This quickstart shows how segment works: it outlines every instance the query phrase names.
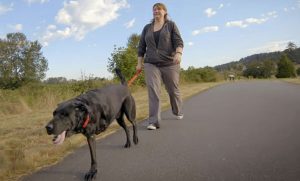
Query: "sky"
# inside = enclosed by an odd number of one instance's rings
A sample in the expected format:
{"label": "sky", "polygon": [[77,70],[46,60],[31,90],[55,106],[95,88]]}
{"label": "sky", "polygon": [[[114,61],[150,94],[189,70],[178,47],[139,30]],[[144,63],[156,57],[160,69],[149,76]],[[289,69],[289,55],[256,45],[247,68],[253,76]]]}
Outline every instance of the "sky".
{"label": "sky", "polygon": [[69,79],[80,79],[84,76],[112,78],[112,76],[107,70],[108,59],[115,47],[125,47],[129,37],[134,33],[141,34],[143,28],[153,18],[152,11],[153,4],[161,2],[166,5],[170,19],[177,24],[184,42],[184,48],[181,67],[185,69],[191,66],[196,67],[214,66],[238,60],[252,54],[285,50],[289,41],[300,47],[300,0],[183,0],[165,0],[159,1],[145,0],[67,0],[63,1],[53,0],[0,0],[0,38],[5,39],[7,33],[20,32],[25,34],[28,40],[33,41],[37,40],[43,45],[42,52],[48,62],[49,69],[46,74],[46,78],[53,77],[65,77]]}

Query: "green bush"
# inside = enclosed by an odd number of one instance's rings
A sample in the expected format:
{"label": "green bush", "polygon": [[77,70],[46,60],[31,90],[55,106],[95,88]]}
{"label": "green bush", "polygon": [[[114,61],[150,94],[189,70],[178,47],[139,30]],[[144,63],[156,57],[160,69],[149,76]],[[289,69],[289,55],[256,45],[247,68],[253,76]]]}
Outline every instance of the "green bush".
{"label": "green bush", "polygon": [[186,70],[181,69],[181,79],[186,82],[213,82],[217,81],[217,71],[210,67],[198,68],[190,67]]}
{"label": "green bush", "polygon": [[300,76],[300,67],[298,67],[296,71],[297,75]]}
{"label": "green bush", "polygon": [[[118,79],[115,73],[115,69],[118,68],[122,71],[122,73],[128,81],[136,72],[137,59],[138,55],[137,56],[138,49],[138,45],[140,37],[140,36],[136,34],[132,34],[129,38],[126,47],[118,47],[118,48],[115,46],[110,58],[108,58],[108,71],[114,74],[115,79]],[[143,72],[138,77],[134,82],[135,85],[141,85],[141,86],[145,85],[145,81]]]}
{"label": "green bush", "polygon": [[286,78],[295,77],[296,75],[295,68],[293,62],[288,58],[286,54],[283,54],[281,57],[279,62],[277,66],[278,67],[277,71],[278,69],[276,76],[278,78]]}

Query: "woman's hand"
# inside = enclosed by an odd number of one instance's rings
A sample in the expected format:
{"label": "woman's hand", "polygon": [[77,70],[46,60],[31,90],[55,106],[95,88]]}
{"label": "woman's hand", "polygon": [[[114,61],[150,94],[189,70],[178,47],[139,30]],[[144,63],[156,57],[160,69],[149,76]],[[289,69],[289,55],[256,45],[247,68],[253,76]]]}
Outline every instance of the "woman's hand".
{"label": "woman's hand", "polygon": [[181,62],[182,53],[176,52],[173,59],[176,64],[180,64]]}
{"label": "woman's hand", "polygon": [[143,66],[143,62],[142,64],[143,60],[143,58],[142,57],[138,57],[138,62],[136,67],[136,71],[138,71],[142,70]]}
{"label": "woman's hand", "polygon": [[138,63],[136,67],[136,71],[138,71],[142,70],[142,64],[140,63]]}

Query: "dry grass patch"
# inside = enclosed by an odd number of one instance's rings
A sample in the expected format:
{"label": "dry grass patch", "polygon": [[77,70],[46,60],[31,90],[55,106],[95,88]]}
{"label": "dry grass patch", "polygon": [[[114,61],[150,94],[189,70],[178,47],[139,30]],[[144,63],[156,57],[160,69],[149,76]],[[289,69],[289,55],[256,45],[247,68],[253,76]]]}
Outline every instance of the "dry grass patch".
{"label": "dry grass patch", "polygon": [[[57,104],[51,102],[50,106],[46,108],[35,109],[33,110],[24,103],[24,107],[18,105],[18,109],[29,109],[26,112],[21,114],[5,115],[0,116],[0,180],[10,181],[11,180],[18,180],[22,175],[30,173],[42,167],[56,163],[75,149],[87,143],[82,135],[76,135],[66,140],[64,144],[59,146],[52,145],[52,137],[47,135],[44,127],[47,122],[51,119],[53,110],[52,105]],[[133,95],[135,99],[137,107],[137,119],[141,121],[147,117],[148,113],[148,95],[145,88],[133,88],[134,91]],[[199,84],[187,84],[180,87],[184,99],[185,99],[202,91],[220,84],[222,83],[203,83]],[[110,126],[108,130],[99,136],[98,139],[102,138],[116,131],[120,127],[114,123]],[[165,109],[169,108],[169,99],[166,91],[162,91],[162,108]],[[19,99],[15,98],[16,102]],[[52,93],[51,96],[55,96]]]}
{"label": "dry grass patch", "polygon": [[284,79],[280,79],[286,82],[298,84],[300,84],[300,77],[296,78],[292,78]]}

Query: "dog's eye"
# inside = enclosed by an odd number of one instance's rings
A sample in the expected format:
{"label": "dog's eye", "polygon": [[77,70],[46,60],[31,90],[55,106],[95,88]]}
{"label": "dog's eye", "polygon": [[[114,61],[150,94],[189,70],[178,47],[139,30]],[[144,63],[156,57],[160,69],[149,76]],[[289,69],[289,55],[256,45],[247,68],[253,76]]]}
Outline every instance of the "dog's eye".
{"label": "dog's eye", "polygon": [[53,116],[55,116],[57,112],[55,110],[53,113]]}
{"label": "dog's eye", "polygon": [[65,117],[69,116],[69,114],[64,112],[60,114],[60,116]]}

